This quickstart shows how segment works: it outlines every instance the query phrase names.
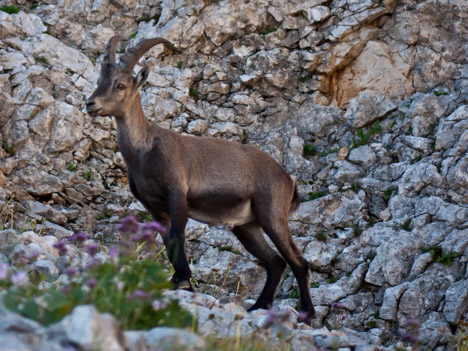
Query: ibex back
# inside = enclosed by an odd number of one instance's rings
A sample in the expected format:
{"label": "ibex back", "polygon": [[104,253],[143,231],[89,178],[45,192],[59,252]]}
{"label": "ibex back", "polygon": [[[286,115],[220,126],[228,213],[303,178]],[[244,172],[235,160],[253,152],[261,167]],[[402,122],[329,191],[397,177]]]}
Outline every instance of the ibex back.
{"label": "ibex back", "polygon": [[[162,233],[169,258],[175,270],[172,280],[176,288],[193,290],[190,281],[191,273],[184,250],[185,243],[184,232],[188,217],[212,225],[225,224],[233,227],[232,231],[247,250],[258,259],[267,272],[266,284],[258,299],[251,309],[270,308],[287,263],[291,267],[299,286],[302,304],[299,320],[309,323],[315,314],[310,294],[308,275],[309,265],[293,241],[288,223],[289,213],[297,209],[300,203],[293,180],[276,161],[263,152],[251,146],[215,138],[184,136],[150,124],[145,117],[141,106],[140,89],[147,79],[149,72],[145,66],[134,78],[133,68],[143,54],[153,46],[162,43],[171,47],[171,43],[164,39],[158,38],[143,40],[121,57],[117,64],[115,57],[117,44],[122,38],[117,36],[110,39],[104,57],[97,89],[87,101],[87,113],[92,116],[115,116],[117,125],[118,145],[127,165],[130,188],[135,197],[142,203],[155,219],[168,227],[167,233]],[[262,231],[267,234],[278,250],[279,254],[267,243]]]}

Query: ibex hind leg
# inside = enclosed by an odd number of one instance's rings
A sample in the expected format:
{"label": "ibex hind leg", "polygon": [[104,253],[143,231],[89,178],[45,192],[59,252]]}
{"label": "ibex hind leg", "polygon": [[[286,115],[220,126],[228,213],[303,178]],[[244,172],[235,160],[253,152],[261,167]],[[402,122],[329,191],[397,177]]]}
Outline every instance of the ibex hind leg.
{"label": "ibex hind leg", "polygon": [[256,302],[249,310],[249,311],[261,308],[266,309],[271,308],[278,286],[280,282],[286,266],[286,263],[268,243],[265,239],[261,228],[256,222],[234,227],[232,231],[240,241],[249,253],[256,257],[260,262],[262,266],[266,269],[267,275],[267,279],[264,288]]}
{"label": "ibex hind leg", "polygon": [[309,265],[294,242],[290,231],[287,219],[283,219],[276,217],[271,216],[267,217],[263,217],[264,219],[260,224],[275,245],[281,255],[290,267],[297,281],[299,287],[301,298],[301,309],[298,320],[307,324],[310,324],[315,315],[314,307],[311,298],[309,282]]}

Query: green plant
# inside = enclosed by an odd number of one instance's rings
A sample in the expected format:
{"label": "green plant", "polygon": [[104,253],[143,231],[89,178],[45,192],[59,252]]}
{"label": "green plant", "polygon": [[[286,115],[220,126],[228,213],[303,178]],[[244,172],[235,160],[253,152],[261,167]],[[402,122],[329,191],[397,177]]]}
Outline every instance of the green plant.
{"label": "green plant", "polygon": [[241,255],[241,251],[240,253],[239,251],[232,248],[232,245],[228,245],[226,246],[220,246],[216,249],[218,249],[218,251],[223,252],[221,251],[226,251],[239,255]]}
{"label": "green plant", "polygon": [[376,134],[382,131],[382,127],[377,120],[373,125],[369,127],[367,132],[365,134],[364,129],[359,129],[356,133],[356,135],[357,139],[353,139],[353,143],[351,147],[352,148],[356,148],[363,145],[366,145],[371,137]]}
{"label": "green plant", "polygon": [[393,195],[396,189],[396,187],[392,186],[391,187],[384,191],[383,199],[386,201],[388,201]]}
{"label": "green plant", "polygon": [[329,155],[330,154],[335,153],[339,151],[338,148],[333,148],[327,151],[321,152],[320,152],[316,155],[320,157],[325,157]]}
{"label": "green plant", "polygon": [[328,194],[324,191],[320,191],[316,192],[310,192],[308,193],[308,197],[306,201],[309,201],[314,200],[327,195]]}
{"label": "green plant", "polygon": [[34,57],[34,58],[37,63],[41,63],[44,64],[49,65],[49,63],[48,59],[42,56],[38,56]]}
{"label": "green plant", "polygon": [[460,321],[457,330],[458,330],[457,347],[457,351],[468,351],[468,322],[461,320]]}
{"label": "green plant", "polygon": [[313,73],[311,72],[307,74],[308,75],[298,77],[298,81],[302,83],[307,81],[313,78]]}
{"label": "green plant", "polygon": [[135,38],[138,32],[133,32],[135,33],[130,34],[130,36],[128,36],[132,39]]}
{"label": "green plant", "polygon": [[429,252],[435,261],[437,263],[441,263],[445,265],[446,266],[450,266],[453,262],[454,259],[458,257],[457,253],[453,251],[447,253],[443,251],[442,247],[440,246],[430,246],[422,249],[423,253]]}
{"label": "green plant", "polygon": [[266,39],[266,37],[267,35],[276,31],[277,31],[277,28],[275,27],[271,28],[268,28],[260,32],[260,35],[262,39]]}
{"label": "green plant", "polygon": [[[0,289],[5,291],[3,302],[7,308],[46,325],[58,322],[76,306],[83,304],[93,304],[99,311],[114,314],[123,329],[146,329],[158,326],[187,327],[192,325],[193,319],[189,313],[181,308],[176,300],[168,300],[163,298],[162,292],[173,285],[168,281],[169,274],[153,259],[138,260],[138,252],[145,243],[150,242],[151,235],[147,235],[147,230],[159,230],[158,224],[148,225],[138,234],[127,222],[127,229],[142,241],[135,251],[129,251],[127,243],[109,252],[110,259],[104,262],[96,258],[80,272],[73,266],[67,267],[65,271],[69,278],[69,282],[42,289],[38,288],[45,278],[43,274],[27,274],[27,266],[38,258],[19,254],[14,257],[17,269],[0,267],[3,273],[0,279]],[[53,245],[61,255],[67,254],[67,246],[62,240]],[[87,237],[84,233],[78,232],[68,240],[83,243]],[[99,248],[95,243],[86,245],[87,252],[94,258]]]}
{"label": "green plant", "polygon": [[406,231],[410,231],[412,230],[411,225],[412,221],[411,219],[407,219],[400,228]]}
{"label": "green plant", "polygon": [[449,95],[449,92],[440,92],[436,90],[435,91],[434,89],[433,94],[438,97],[440,96]]}
{"label": "green plant", "polygon": [[243,131],[241,143],[244,144],[246,144],[248,140],[248,133],[246,129],[244,127]]}
{"label": "green plant", "polygon": [[311,283],[310,284],[310,288],[317,288],[321,285],[320,284],[319,282],[313,282]]}
{"label": "green plant", "polygon": [[312,144],[305,144],[303,148],[303,151],[304,155],[310,156],[314,156],[317,155],[317,148]]}
{"label": "green plant", "polygon": [[[247,335],[243,335],[239,332],[236,332],[234,337],[221,337],[212,335],[207,337],[205,351],[271,351],[269,350],[288,351],[292,350],[289,340],[284,340],[272,341],[273,339],[259,333],[254,333]],[[237,322],[239,329],[241,324],[241,322]]]}
{"label": "green plant", "polygon": [[361,185],[358,183],[352,183],[351,185],[351,189],[356,192],[360,189],[361,189]]}
{"label": "green plant", "polygon": [[413,127],[411,126],[410,125],[406,134],[409,135],[413,135]]}
{"label": "green plant", "polygon": [[84,179],[86,179],[88,181],[94,181],[94,179],[93,172],[91,170],[87,170],[85,174],[83,175]]}
{"label": "green plant", "polygon": [[76,165],[72,162],[70,162],[67,166],[67,170],[69,171],[76,172],[77,168]]}
{"label": "green plant", "polygon": [[339,277],[336,276],[332,276],[326,280],[327,285],[328,284],[332,284],[339,280]]}
{"label": "green plant", "polygon": [[13,156],[15,153],[15,148],[13,144],[11,145],[8,144],[7,141],[3,141],[2,146],[2,148],[6,151],[8,155]]}
{"label": "green plant", "polygon": [[352,227],[353,231],[353,233],[356,237],[360,235],[363,231],[363,228],[357,223],[353,223]]}
{"label": "green plant", "polygon": [[376,328],[377,326],[377,322],[374,320],[370,320],[366,322],[366,328],[373,329],[371,328]]}
{"label": "green plant", "polygon": [[189,89],[189,96],[193,97],[196,101],[199,97],[199,92],[195,89],[191,87]]}
{"label": "green plant", "polygon": [[5,5],[0,7],[0,11],[7,12],[5,13],[12,14],[18,14],[16,13],[20,12],[21,8],[17,6],[11,5]]}
{"label": "green plant", "polygon": [[414,164],[422,160],[423,156],[424,155],[419,155],[417,156],[410,161],[411,164]]}
{"label": "green plant", "polygon": [[328,235],[327,237],[326,232],[322,231],[320,231],[316,233],[315,237],[318,241],[325,242],[328,240]]}
{"label": "green plant", "polygon": [[180,69],[182,68],[182,64],[183,62],[182,61],[178,61],[177,64],[177,68]]}
{"label": "green plant", "polygon": [[290,295],[290,299],[291,298],[299,299],[300,297],[300,293],[299,289],[295,288],[293,288],[293,290]]}

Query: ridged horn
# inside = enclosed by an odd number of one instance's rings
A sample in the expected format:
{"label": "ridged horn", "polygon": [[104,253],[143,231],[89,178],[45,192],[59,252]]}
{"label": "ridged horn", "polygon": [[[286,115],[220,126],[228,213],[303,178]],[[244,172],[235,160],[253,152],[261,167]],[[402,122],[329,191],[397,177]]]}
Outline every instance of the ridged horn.
{"label": "ridged horn", "polygon": [[166,44],[169,48],[174,49],[172,43],[165,39],[161,38],[154,38],[152,39],[147,39],[143,40],[133,47],[128,50],[120,59],[119,66],[124,70],[128,72],[132,72],[134,67],[141,57],[151,48],[156,45],[161,43]]}
{"label": "ridged horn", "polygon": [[116,52],[117,46],[120,41],[125,40],[124,38],[118,35],[116,35],[109,39],[108,43],[103,61],[104,64],[115,64],[116,62],[115,54]]}

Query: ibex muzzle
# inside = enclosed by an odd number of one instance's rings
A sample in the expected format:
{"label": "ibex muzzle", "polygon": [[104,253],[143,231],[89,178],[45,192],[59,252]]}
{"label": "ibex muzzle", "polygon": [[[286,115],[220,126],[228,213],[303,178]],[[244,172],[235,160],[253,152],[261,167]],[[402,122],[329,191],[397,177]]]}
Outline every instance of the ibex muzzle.
{"label": "ibex muzzle", "polygon": [[[116,45],[123,38],[116,36],[109,40],[97,88],[87,102],[88,113],[92,116],[116,116],[119,148],[127,165],[130,188],[133,194],[157,220],[167,227],[168,231],[163,236],[169,258],[175,270],[172,280],[176,287],[192,290],[190,280],[191,274],[184,250],[184,232],[188,217],[212,225],[222,224],[233,226],[232,231],[248,251],[258,259],[267,272],[266,284],[257,301],[250,309],[270,308],[287,263],[291,268],[297,280],[300,289],[302,305],[299,319],[309,324],[315,313],[311,299],[308,276],[309,265],[293,241],[288,224],[288,214],[298,208],[300,202],[293,180],[276,161],[263,152],[251,146],[215,138],[185,136],[148,124],[141,107],[140,89],[148,77],[148,71],[145,67],[133,78],[133,68],[144,53],[153,46],[161,43],[173,47],[167,40],[159,38],[143,40],[121,57],[118,64],[115,60]],[[279,254],[267,243],[263,231],[267,234],[278,250]]]}

